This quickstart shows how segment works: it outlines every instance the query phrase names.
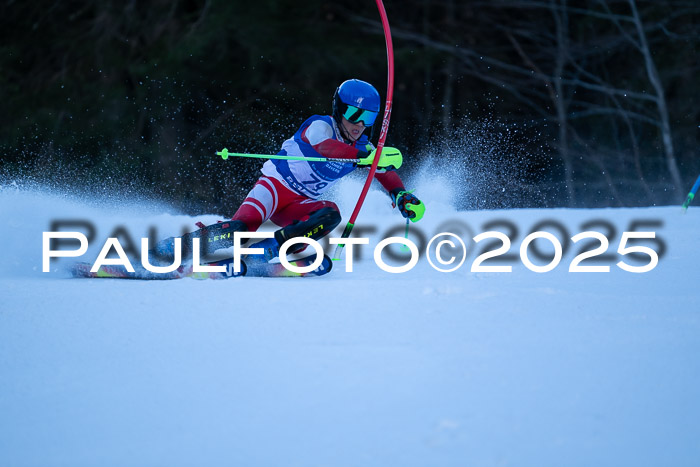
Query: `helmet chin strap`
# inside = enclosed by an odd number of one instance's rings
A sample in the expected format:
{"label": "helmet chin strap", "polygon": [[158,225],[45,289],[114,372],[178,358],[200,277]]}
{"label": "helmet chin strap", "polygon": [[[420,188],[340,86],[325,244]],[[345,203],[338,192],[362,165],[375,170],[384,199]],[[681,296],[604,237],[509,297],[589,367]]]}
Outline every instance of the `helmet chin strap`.
{"label": "helmet chin strap", "polygon": [[334,117],[333,120],[334,123],[340,132],[344,140],[354,144],[357,140],[354,140],[350,137],[350,133],[343,123],[342,118],[340,120]]}
{"label": "helmet chin strap", "polygon": [[353,143],[357,140],[352,140],[351,136],[350,138],[350,133],[346,127],[345,126],[343,121],[341,119],[340,125],[339,125],[343,133],[343,138],[347,141],[351,141],[349,142]]}
{"label": "helmet chin strap", "polygon": [[341,120],[339,126],[344,134],[342,135],[345,140],[349,141],[353,144],[358,141],[366,129],[366,126],[363,130],[358,137],[358,138],[353,140],[350,135],[350,133]]}

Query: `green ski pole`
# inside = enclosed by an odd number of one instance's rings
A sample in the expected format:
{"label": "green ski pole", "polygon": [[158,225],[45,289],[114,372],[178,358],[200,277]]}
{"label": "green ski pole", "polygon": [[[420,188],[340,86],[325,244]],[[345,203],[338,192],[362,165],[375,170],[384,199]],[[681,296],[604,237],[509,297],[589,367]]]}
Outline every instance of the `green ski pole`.
{"label": "green ski pole", "polygon": [[224,160],[227,160],[229,156],[238,157],[265,159],[296,160],[299,160],[315,162],[330,162],[352,163],[356,164],[358,161],[357,159],[339,158],[311,157],[297,156],[283,155],[261,154],[236,153],[230,152],[225,148],[220,151],[215,152]]}

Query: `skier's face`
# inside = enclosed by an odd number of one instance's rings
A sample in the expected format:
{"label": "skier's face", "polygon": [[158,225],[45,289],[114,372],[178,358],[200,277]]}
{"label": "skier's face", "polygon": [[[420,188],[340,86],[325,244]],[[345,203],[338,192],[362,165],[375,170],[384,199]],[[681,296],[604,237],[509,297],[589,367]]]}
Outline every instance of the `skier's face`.
{"label": "skier's face", "polygon": [[365,128],[364,123],[360,121],[357,123],[352,123],[343,117],[342,119],[342,123],[346,131],[348,139],[354,142],[358,140],[364,132]]}

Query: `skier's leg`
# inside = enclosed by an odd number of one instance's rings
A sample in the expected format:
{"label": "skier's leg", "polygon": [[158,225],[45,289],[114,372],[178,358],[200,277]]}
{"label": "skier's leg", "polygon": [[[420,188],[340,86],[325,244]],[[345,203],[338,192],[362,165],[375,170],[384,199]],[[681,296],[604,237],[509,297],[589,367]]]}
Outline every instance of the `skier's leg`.
{"label": "skier's leg", "polygon": [[244,222],[250,231],[255,231],[277,211],[283,208],[299,195],[289,190],[277,180],[262,175],[256,183],[232,218],[232,220],[236,220]]}
{"label": "skier's leg", "polygon": [[[233,246],[233,233],[237,231],[255,231],[279,209],[291,201],[288,199],[299,195],[286,189],[279,181],[263,176],[256,183],[248,194],[244,201],[229,222],[219,223],[204,227],[188,235],[202,238],[201,243],[202,254]],[[190,249],[191,251],[191,239],[189,239]]]}
{"label": "skier's leg", "polygon": [[270,220],[283,228],[274,234],[284,241],[293,237],[305,236],[315,239],[321,238],[329,233],[340,223],[341,217],[337,205],[331,201],[315,200],[299,194],[289,189],[276,179],[263,176],[258,181],[239,208],[231,220],[244,222],[250,231],[256,231],[265,221]]}
{"label": "skier's leg", "polygon": [[[270,220],[283,228],[276,231],[273,239],[266,239],[251,246],[266,249],[265,258],[269,260],[277,256],[280,245],[290,238],[302,236],[318,239],[328,234],[339,224],[341,219],[338,208],[335,203],[310,199],[291,190],[274,178],[261,177],[231,220],[244,222],[248,227],[248,231],[256,231],[265,221]],[[298,245],[297,251],[302,250],[306,245]]]}
{"label": "skier's leg", "polygon": [[[275,223],[284,227],[275,232],[275,239],[279,245],[292,238],[299,237],[305,237],[317,240],[327,235],[335,229],[342,219],[339,210],[334,202],[307,199],[301,202],[290,204],[288,207],[274,215],[271,220]],[[303,250],[307,246],[304,244],[297,244],[288,253],[295,253]]]}
{"label": "skier's leg", "polygon": [[[200,250],[201,256],[219,249],[228,248],[233,245],[233,234],[237,231],[255,231],[284,203],[280,203],[280,193],[284,194],[283,190],[288,191],[278,181],[262,176],[256,183],[230,221],[209,225],[182,236],[182,258],[192,258],[192,238],[200,238]],[[158,242],[152,251],[153,255],[165,260],[171,260],[174,254],[174,236]]]}

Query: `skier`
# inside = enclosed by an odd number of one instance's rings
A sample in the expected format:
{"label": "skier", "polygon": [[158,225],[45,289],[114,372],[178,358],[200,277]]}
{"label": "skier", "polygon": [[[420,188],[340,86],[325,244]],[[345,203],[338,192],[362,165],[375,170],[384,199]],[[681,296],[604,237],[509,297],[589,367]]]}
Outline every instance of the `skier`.
{"label": "skier", "polygon": [[[380,95],[371,84],[357,79],[344,81],[336,90],[332,102],[332,115],[309,117],[294,135],[282,144],[281,155],[351,159],[357,159],[356,163],[329,161],[325,162],[269,159],[261,169],[262,174],[230,221],[205,226],[182,237],[182,257],[191,257],[192,238],[200,238],[201,254],[233,246],[233,233],[237,231],[256,231],[265,221],[270,220],[282,228],[274,232],[274,237],[263,240],[252,246],[264,248],[266,261],[278,256],[280,245],[293,237],[306,237],[317,240],[329,234],[342,220],[336,203],[318,198],[340,179],[357,168],[371,166],[377,151],[369,141],[368,130],[373,129],[380,109]],[[402,154],[397,148],[383,147],[375,177],[389,193],[393,203],[404,217],[416,222],[423,217],[425,206],[418,198],[406,189],[396,171],[402,164]],[[172,257],[174,248],[173,237],[158,243],[155,249],[156,255]],[[307,245],[299,244],[288,250],[291,254],[300,251]]]}

